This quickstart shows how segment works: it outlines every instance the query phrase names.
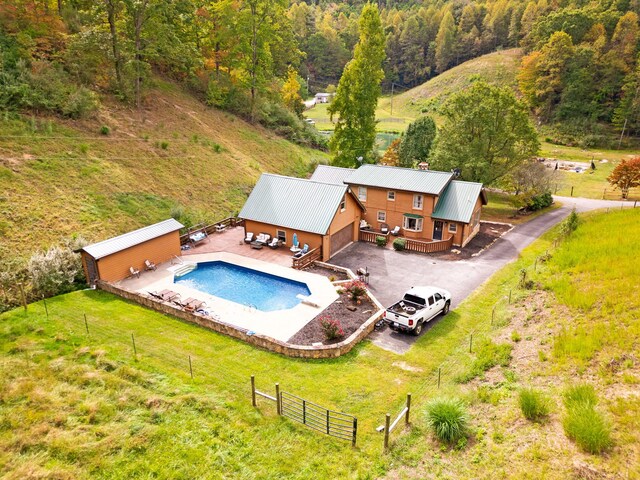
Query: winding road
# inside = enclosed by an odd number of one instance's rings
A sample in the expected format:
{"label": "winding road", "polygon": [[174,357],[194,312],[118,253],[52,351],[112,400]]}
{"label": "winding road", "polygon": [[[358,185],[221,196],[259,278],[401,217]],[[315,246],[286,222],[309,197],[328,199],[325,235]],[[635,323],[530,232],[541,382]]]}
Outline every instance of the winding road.
{"label": "winding road", "polygon": [[[528,222],[517,226],[497,240],[493,245],[477,257],[469,260],[449,261],[426,255],[382,249],[366,242],[355,242],[331,259],[332,263],[350,268],[354,271],[362,267],[368,267],[370,274],[369,288],[379,301],[385,306],[393,304],[413,285],[436,285],[452,292],[452,308],[454,308],[497,271],[518,257],[519,253],[545,232],[568,216],[574,207],[578,213],[594,210],[610,208],[615,209],[635,207],[633,202],[598,200],[555,196],[554,200],[563,205],[559,208],[539,216]],[[405,353],[417,338],[413,336],[392,331],[388,328],[371,333],[370,339],[381,348],[400,354]]]}

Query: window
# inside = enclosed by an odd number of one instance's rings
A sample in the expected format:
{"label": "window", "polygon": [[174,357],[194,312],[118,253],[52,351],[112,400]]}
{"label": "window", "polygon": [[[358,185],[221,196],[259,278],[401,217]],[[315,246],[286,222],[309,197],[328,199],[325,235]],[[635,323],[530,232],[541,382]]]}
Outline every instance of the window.
{"label": "window", "polygon": [[419,232],[422,231],[423,222],[423,218],[418,218],[406,217],[405,215],[404,219],[404,223],[403,228],[407,230]]}
{"label": "window", "polygon": [[429,306],[431,306],[435,303],[434,301],[434,297],[432,296],[431,295],[428,299]]}
{"label": "window", "polygon": [[345,211],[346,207],[346,193],[345,196],[343,196],[340,206],[340,208],[341,212]]}
{"label": "window", "polygon": [[377,216],[378,223],[379,222],[386,222],[386,212],[384,211],[378,211]]}
{"label": "window", "polygon": [[455,223],[449,223],[448,227],[448,231],[451,233],[456,233],[457,231],[457,224]]}
{"label": "window", "polygon": [[442,300],[443,298],[439,293],[435,293],[434,295],[436,302]]}
{"label": "window", "polygon": [[286,244],[286,231],[282,230],[277,230],[276,233],[276,237],[284,244]]}
{"label": "window", "polygon": [[367,188],[365,187],[358,187],[358,199],[363,202],[365,202],[367,199]]}
{"label": "window", "polygon": [[480,210],[477,210],[474,215],[473,217],[471,227],[472,225],[472,230],[477,226],[480,220],[480,216],[481,212]]}
{"label": "window", "polygon": [[422,209],[423,207],[423,195],[419,194],[414,194],[413,199],[413,208],[416,209]]}
{"label": "window", "polygon": [[388,191],[387,194],[387,200],[391,201],[395,201],[395,191]]}

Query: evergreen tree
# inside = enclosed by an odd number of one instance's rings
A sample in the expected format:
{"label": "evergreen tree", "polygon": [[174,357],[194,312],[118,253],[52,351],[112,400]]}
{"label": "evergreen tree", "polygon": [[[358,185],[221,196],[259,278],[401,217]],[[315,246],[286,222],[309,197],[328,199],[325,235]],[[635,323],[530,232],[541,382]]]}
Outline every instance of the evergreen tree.
{"label": "evergreen tree", "polygon": [[436,71],[440,73],[446,70],[451,64],[455,57],[455,48],[456,26],[453,16],[450,11],[447,11],[442,19],[436,38],[436,48],[435,53]]}
{"label": "evergreen tree", "polygon": [[385,55],[385,39],[377,6],[373,4],[366,4],[362,11],[359,24],[359,40],[355,48],[354,57],[347,65],[340,80],[335,97],[328,109],[332,119],[337,114],[338,118],[330,143],[333,164],[346,167],[357,166],[360,156],[366,163],[374,160],[375,130],[375,111],[381,91],[380,83],[384,77],[382,66]]}

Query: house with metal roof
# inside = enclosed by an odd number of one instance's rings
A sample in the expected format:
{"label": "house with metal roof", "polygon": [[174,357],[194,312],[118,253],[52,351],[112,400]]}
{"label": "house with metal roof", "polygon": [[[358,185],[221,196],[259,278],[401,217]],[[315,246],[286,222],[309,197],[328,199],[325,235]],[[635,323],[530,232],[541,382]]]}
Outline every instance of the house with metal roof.
{"label": "house with metal roof", "polygon": [[435,241],[452,239],[452,245],[463,246],[475,236],[479,230],[479,222],[482,206],[487,204],[487,199],[481,184],[454,180],[453,173],[422,169],[414,169],[377,165],[363,165],[357,169],[346,169],[319,165],[311,178],[337,184],[342,182],[350,187],[359,200],[366,207],[363,217],[367,224],[379,232],[384,226],[390,229],[399,228],[401,237],[425,241]]}
{"label": "house with metal roof", "polygon": [[129,232],[82,248],[80,252],[86,277],[90,285],[94,285],[98,279],[112,282],[121,280],[129,276],[131,267],[137,270],[143,270],[145,266],[145,259],[157,265],[181,254],[179,230],[185,227],[173,218],[164,221]]}
{"label": "house with metal roof", "polygon": [[245,236],[249,231],[255,235],[263,233],[279,239],[286,246],[291,246],[295,235],[301,248],[306,243],[310,249],[320,249],[323,260],[327,260],[347,245],[358,239],[359,227],[364,208],[346,184],[330,183],[264,173],[259,179],[238,216],[244,220]]}

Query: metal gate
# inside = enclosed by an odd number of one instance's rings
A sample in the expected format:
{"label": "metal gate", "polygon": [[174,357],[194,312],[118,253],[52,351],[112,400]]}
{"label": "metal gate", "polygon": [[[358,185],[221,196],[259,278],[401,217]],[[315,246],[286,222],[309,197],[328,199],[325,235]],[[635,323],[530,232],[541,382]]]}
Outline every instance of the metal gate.
{"label": "metal gate", "polygon": [[281,414],[290,419],[301,423],[312,429],[331,436],[352,442],[355,447],[357,432],[357,418],[350,415],[329,410],[292,394],[282,391],[280,394],[281,410]]}

